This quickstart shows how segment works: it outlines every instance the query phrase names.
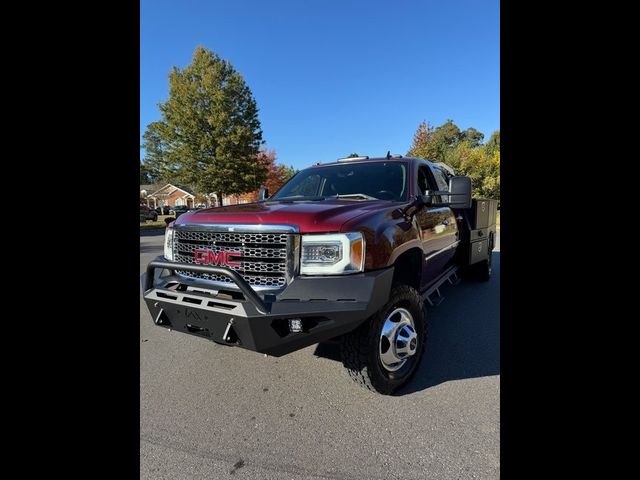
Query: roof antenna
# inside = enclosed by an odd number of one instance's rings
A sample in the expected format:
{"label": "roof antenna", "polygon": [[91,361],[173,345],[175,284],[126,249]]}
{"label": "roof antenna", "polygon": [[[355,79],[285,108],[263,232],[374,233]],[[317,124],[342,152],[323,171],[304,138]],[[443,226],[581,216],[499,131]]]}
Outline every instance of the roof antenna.
{"label": "roof antenna", "polygon": [[391,159],[392,157],[390,151],[391,150],[389,150],[386,155],[386,156],[387,159]]}

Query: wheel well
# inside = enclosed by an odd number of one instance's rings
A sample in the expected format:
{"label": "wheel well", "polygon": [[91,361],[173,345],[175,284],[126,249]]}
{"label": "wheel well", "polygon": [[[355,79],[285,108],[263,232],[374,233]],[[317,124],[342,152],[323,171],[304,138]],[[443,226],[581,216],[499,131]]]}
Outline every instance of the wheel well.
{"label": "wheel well", "polygon": [[412,248],[398,257],[394,264],[394,273],[393,282],[405,284],[412,287],[418,291],[420,291],[420,287],[422,270],[422,251],[418,248]]}

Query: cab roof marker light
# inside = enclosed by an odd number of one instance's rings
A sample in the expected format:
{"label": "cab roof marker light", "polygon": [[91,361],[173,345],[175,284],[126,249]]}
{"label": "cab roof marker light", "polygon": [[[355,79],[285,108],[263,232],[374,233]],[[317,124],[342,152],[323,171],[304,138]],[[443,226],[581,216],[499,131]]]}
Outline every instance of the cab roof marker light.
{"label": "cab roof marker light", "polygon": [[369,158],[369,156],[360,156],[356,157],[352,157],[338,158],[337,160],[338,162],[351,161],[364,160],[368,160]]}

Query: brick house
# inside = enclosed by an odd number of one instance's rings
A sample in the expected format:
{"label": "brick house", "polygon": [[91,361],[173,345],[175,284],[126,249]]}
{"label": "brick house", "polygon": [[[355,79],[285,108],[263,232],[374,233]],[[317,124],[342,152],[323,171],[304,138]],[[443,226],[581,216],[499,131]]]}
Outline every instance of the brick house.
{"label": "brick house", "polygon": [[248,193],[239,195],[230,195],[222,197],[222,205],[229,205],[244,204],[254,202],[258,200],[258,191]]}
{"label": "brick house", "polygon": [[[167,205],[172,208],[181,205],[185,205],[191,208],[202,205],[207,206],[216,206],[216,198],[214,193],[207,196],[195,195],[189,188],[172,184],[140,185],[140,202],[152,208]],[[258,200],[258,191],[248,193],[239,195],[225,195],[222,199],[222,206],[251,203]]]}
{"label": "brick house", "polygon": [[[152,187],[141,185],[141,201],[146,200],[147,206],[154,208],[161,206],[168,206],[172,208],[178,206],[186,206],[193,209],[196,204],[196,197],[188,188],[171,184],[166,184],[150,193],[142,187]],[[143,190],[147,193],[143,197]]]}

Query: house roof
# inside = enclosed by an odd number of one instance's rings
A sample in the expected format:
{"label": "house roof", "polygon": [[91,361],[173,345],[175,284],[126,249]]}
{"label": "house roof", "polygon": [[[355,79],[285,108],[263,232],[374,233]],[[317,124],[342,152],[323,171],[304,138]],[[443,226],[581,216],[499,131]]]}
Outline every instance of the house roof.
{"label": "house roof", "polygon": [[191,188],[181,185],[176,185],[174,184],[175,187],[183,191],[192,195],[195,195]]}
{"label": "house roof", "polygon": [[140,185],[140,191],[142,191],[144,190],[149,193],[156,192],[154,191],[158,190],[158,185],[156,184],[150,184],[148,185]]}
{"label": "house roof", "polygon": [[160,188],[156,189],[153,193],[147,196],[148,197],[154,197],[158,194],[159,194],[168,187],[172,187],[172,191],[166,193],[169,194],[175,190],[179,190],[185,193],[184,197],[185,196],[195,197],[191,190],[186,187],[176,185],[167,183],[168,184],[166,184]]}

